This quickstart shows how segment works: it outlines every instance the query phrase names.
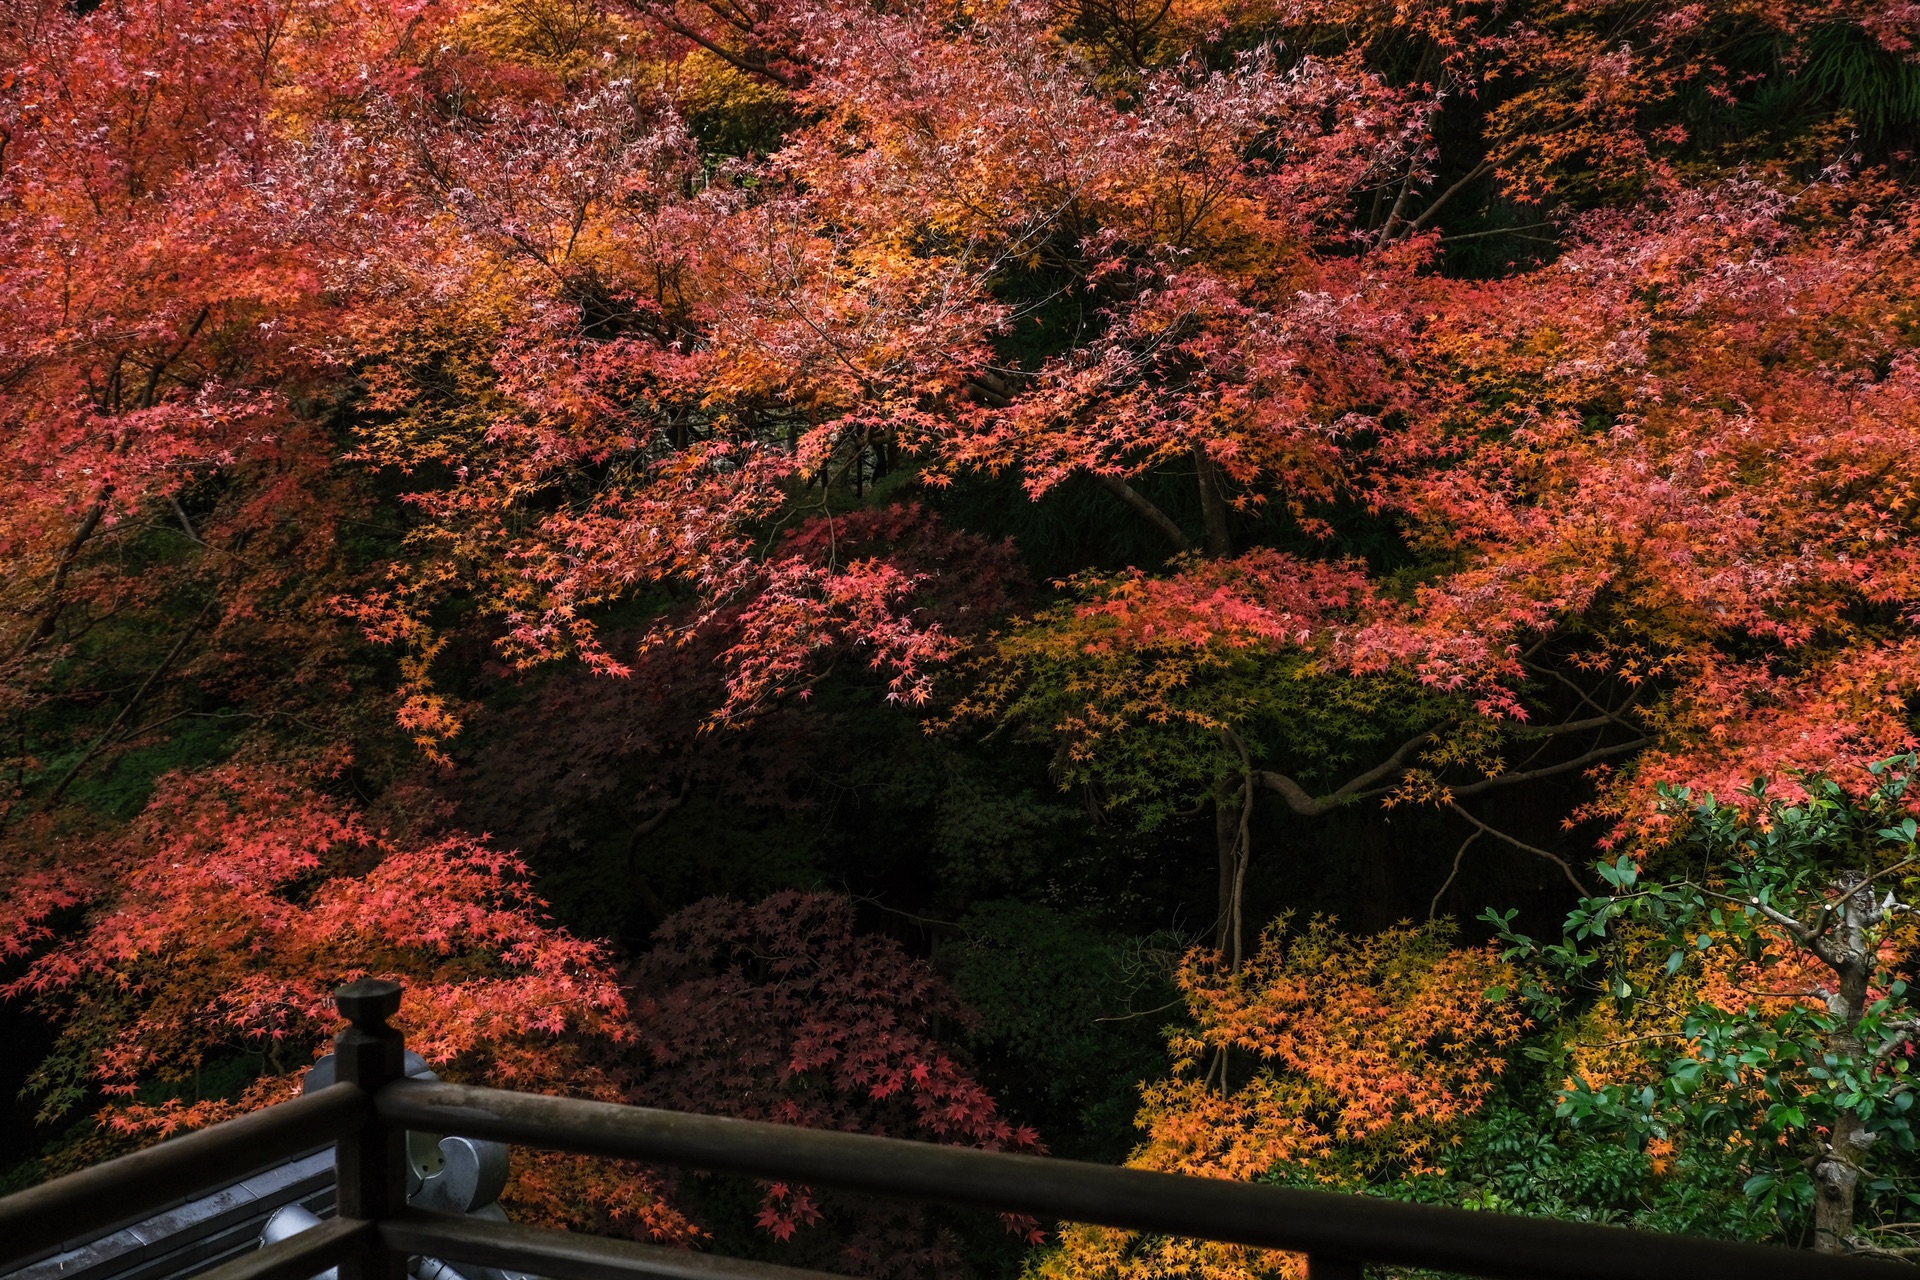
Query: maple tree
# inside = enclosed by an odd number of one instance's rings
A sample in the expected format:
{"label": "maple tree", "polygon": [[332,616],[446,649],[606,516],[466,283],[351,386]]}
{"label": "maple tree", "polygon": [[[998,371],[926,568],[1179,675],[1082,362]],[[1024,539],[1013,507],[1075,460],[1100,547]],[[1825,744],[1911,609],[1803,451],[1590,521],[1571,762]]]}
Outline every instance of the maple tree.
{"label": "maple tree", "polygon": [[[1902,607],[1912,417],[1904,325],[1910,213],[1899,197],[1867,187],[1844,226],[1820,225],[1816,207],[1849,191],[1842,183],[1790,197],[1753,183],[1669,195],[1667,208],[1587,220],[1588,241],[1537,273],[1463,292],[1454,313],[1434,312],[1425,341],[1442,369],[1432,397],[1382,438],[1367,497],[1400,517],[1407,543],[1446,568],[1400,587],[1266,552],[1152,578],[1088,582],[1081,602],[1003,640],[970,710],[1034,726],[1087,753],[1106,724],[1179,722],[1219,734],[1219,773],[1246,781],[1212,788],[1228,800],[1266,788],[1302,817],[1369,793],[1445,806],[1481,831],[1499,832],[1460,806],[1463,797],[1641,756],[1587,813],[1616,819],[1615,840],[1661,824],[1652,791],[1661,782],[1732,791],[1742,778],[1864,762],[1905,737],[1906,625],[1874,615]],[[1268,744],[1235,739],[1281,682],[1256,678],[1252,691],[1200,692],[1192,673],[1292,652],[1296,672],[1373,680],[1404,674],[1431,700],[1406,740],[1319,793],[1259,761]],[[1526,741],[1588,735],[1584,748],[1513,769],[1506,754]],[[1201,789],[1184,771],[1157,770],[1162,782]],[[1744,651],[1754,636],[1774,642],[1758,655]],[[1377,737],[1379,715],[1359,727]]]}
{"label": "maple tree", "polygon": [[[412,1048],[441,1073],[527,1089],[998,1148],[1040,1149],[1036,1135],[1001,1118],[992,1098],[934,1036],[935,1020],[967,1017],[932,971],[884,939],[856,934],[845,899],[785,894],[750,908],[715,900],[677,913],[661,927],[657,945],[622,982],[604,945],[576,938],[547,921],[519,860],[463,836],[399,843],[293,778],[234,768],[166,779],[146,811],[94,857],[115,871],[88,884],[14,886],[6,946],[31,962],[1,993],[64,1014],[62,1041],[28,1083],[56,1119],[96,1092],[110,1101],[97,1117],[106,1133],[142,1142],[291,1097],[338,1025],[332,989],[364,975],[401,979],[408,993],[398,1021]],[[706,1235],[680,1203],[678,1182],[644,1169],[538,1154],[517,1162],[506,1202],[533,1219],[687,1243]],[[854,1215],[841,1248],[864,1274],[953,1264],[952,1240],[917,1213],[838,1204],[799,1187],[769,1189],[757,1223],[783,1242],[832,1211]],[[235,1097],[144,1099],[154,1084],[179,1088],[234,1054],[258,1057],[261,1071]],[[49,916],[82,908],[86,928],[56,939]]]}
{"label": "maple tree", "polygon": [[[336,985],[368,976],[401,980],[407,993],[398,1021],[411,1048],[442,1072],[614,1100],[621,1092],[601,1063],[612,1046],[632,1040],[627,1001],[601,944],[573,937],[547,920],[518,860],[465,837],[398,842],[295,777],[255,765],[166,778],[141,816],[83,859],[70,850],[63,867],[91,866],[95,875],[51,883],[45,871],[10,886],[5,953],[31,960],[1,993],[63,1014],[61,1041],[28,1082],[48,1119],[59,1119],[94,1095],[109,1101],[97,1117],[105,1132],[144,1142],[289,1098],[341,1023],[331,998]],[[688,1239],[694,1232],[647,1177],[630,1172],[593,1175],[585,1161],[537,1155],[519,1166],[508,1200],[561,1224],[618,1228],[657,1238]],[[237,1055],[257,1057],[259,1072],[235,1097],[144,1098],[143,1087],[195,1085],[203,1069]],[[53,914],[84,911],[83,929],[51,931]]]}
{"label": "maple tree", "polygon": [[[939,1023],[964,1023],[969,1016],[937,974],[888,939],[854,932],[852,904],[838,896],[787,892],[750,906],[718,899],[696,904],[666,920],[632,974],[642,1059],[632,1097],[648,1105],[733,1115],[741,1118],[946,1142],[997,1150],[1043,1151],[1036,1133],[1005,1118],[991,1097],[934,1034]],[[959,1261],[951,1231],[929,1221],[926,1211],[774,1183],[763,1190],[756,1222],[784,1242],[813,1235],[832,1218],[844,1220],[832,1235],[844,1260],[865,1275],[948,1274]]]}
{"label": "maple tree", "polygon": [[[1527,1020],[1518,999],[1489,1000],[1488,990],[1514,981],[1515,971],[1487,950],[1454,949],[1446,927],[1403,928],[1356,941],[1322,918],[1296,932],[1282,919],[1263,934],[1258,949],[1234,972],[1204,953],[1188,957],[1178,978],[1195,1024],[1172,1035],[1173,1075],[1145,1087],[1138,1125],[1148,1136],[1127,1163],[1137,1167],[1213,1177],[1279,1179],[1317,1186],[1351,1186],[1420,1173],[1443,1164],[1462,1127],[1492,1094]],[[1039,1268],[1041,1275],[1123,1276],[1303,1274],[1304,1259],[1240,1247],[1075,1226]]]}
{"label": "maple tree", "polygon": [[[262,703],[278,700],[287,737],[306,714],[339,728],[349,677],[324,669],[345,638],[319,605],[336,585],[342,521],[355,505],[350,486],[330,474],[332,447],[321,421],[293,406],[319,393],[308,343],[325,308],[305,249],[280,227],[266,118],[273,13],[241,5],[146,6],[80,16],[61,5],[18,5],[7,15],[3,257],[5,474],[9,495],[0,540],[10,564],[4,604],[6,823],[30,821],[156,735],[222,731],[269,715]],[[289,647],[316,660],[304,669]]]}

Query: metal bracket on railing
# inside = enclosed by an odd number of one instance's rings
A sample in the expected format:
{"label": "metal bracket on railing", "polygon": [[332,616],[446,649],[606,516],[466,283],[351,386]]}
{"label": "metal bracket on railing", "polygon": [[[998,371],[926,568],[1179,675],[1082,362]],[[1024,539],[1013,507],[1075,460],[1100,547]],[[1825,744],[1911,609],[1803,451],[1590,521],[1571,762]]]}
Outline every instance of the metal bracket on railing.
{"label": "metal bracket on railing", "polygon": [[[496,1202],[508,1183],[509,1146],[495,1141],[409,1130],[405,1132],[405,1203],[412,1208],[506,1222],[506,1212]],[[419,1280],[541,1280],[535,1275],[468,1263],[457,1270],[440,1259],[409,1257],[408,1272]],[[320,1226],[322,1219],[301,1205],[288,1205],[271,1215],[259,1235],[264,1246]],[[318,1091],[341,1081],[339,1053],[323,1056],[309,1070],[302,1084],[302,1094]],[[359,994],[375,995],[376,1003],[354,1007],[377,1016],[377,1030],[392,1031],[384,1022],[398,1007],[397,998],[385,1013],[379,991],[366,991],[374,984],[364,983],[341,989],[343,1013]],[[404,1078],[427,1081],[440,1080],[421,1056],[403,1048],[400,1061]],[[337,1267],[312,1280],[339,1280]]]}

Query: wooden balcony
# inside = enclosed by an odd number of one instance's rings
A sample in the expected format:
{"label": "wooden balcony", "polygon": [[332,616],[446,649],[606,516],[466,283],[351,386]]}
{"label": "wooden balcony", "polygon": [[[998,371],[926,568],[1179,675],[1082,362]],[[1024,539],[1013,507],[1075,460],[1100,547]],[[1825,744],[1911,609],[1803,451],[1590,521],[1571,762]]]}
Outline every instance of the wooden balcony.
{"label": "wooden balcony", "polygon": [[752,1176],[1169,1235],[1203,1238],[1307,1255],[1310,1280],[1360,1280],[1370,1267],[1414,1267],[1494,1280],[1866,1280],[1916,1275],[1903,1264],[1130,1169],[529,1094],[406,1078],[402,1034],[386,1024],[401,996],[393,983],[366,981],[340,989],[338,1003],[351,1024],[336,1044],[336,1082],[284,1103],[0,1199],[0,1277],[208,1192],[231,1188],[329,1143],[334,1147],[335,1216],[304,1232],[221,1261],[199,1274],[206,1280],[304,1280],[337,1266],[340,1280],[405,1280],[414,1257],[518,1270],[560,1280],[833,1280],[821,1273],[408,1207],[406,1134],[413,1131]]}

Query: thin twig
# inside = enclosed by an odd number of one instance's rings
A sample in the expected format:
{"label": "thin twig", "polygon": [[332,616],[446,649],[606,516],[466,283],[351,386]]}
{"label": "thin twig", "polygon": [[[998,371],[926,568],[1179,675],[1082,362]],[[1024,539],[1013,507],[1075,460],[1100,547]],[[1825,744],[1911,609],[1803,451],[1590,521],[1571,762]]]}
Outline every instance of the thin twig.
{"label": "thin twig", "polygon": [[1436,918],[1438,905],[1457,877],[1468,849],[1484,832],[1477,828],[1468,835],[1458,849],[1449,875],[1434,896],[1429,909],[1429,923]]}
{"label": "thin twig", "polygon": [[1514,235],[1519,238],[1553,243],[1557,242],[1540,237],[1520,235],[1523,230],[1552,225],[1542,222],[1509,227],[1491,228],[1441,237],[1441,243],[1451,243],[1459,241],[1498,235]]}
{"label": "thin twig", "polygon": [[1451,798],[1447,804],[1455,813],[1493,837],[1516,848],[1552,862],[1560,868],[1569,882],[1584,897],[1590,892],[1575,875],[1570,865],[1563,859],[1549,851],[1533,846],[1484,823]]}
{"label": "thin twig", "polygon": [[1120,1022],[1153,1015],[1175,1007],[1184,1003],[1184,996],[1154,1009],[1134,1012],[1122,1015],[1096,1017],[1093,1021],[1097,1023]]}
{"label": "thin twig", "polygon": [[[1472,182],[1485,174],[1492,166],[1491,157],[1483,159],[1463,177],[1437,196],[1423,212],[1409,224],[1408,235],[1416,233],[1427,225],[1449,201]],[[1545,223],[1537,223],[1530,226],[1549,225]],[[1450,237],[1450,239],[1467,238],[1464,236]]]}
{"label": "thin twig", "polygon": [[1648,744],[1651,740],[1644,737],[1594,749],[1572,759],[1556,764],[1518,773],[1506,774],[1449,788],[1453,795],[1474,795],[1497,788],[1573,771],[1611,756],[1638,749]]}
{"label": "thin twig", "polygon": [[108,727],[69,770],[48,796],[44,806],[50,808],[57,803],[66,790],[92,760],[114,740],[120,727],[132,713],[152,686],[173,664],[199,629],[215,605],[210,600],[198,616],[193,619],[160,663],[144,680]]}
{"label": "thin twig", "polygon": [[175,495],[169,495],[169,501],[183,531],[188,538],[195,543],[204,547],[206,544],[194,528],[189,518]]}

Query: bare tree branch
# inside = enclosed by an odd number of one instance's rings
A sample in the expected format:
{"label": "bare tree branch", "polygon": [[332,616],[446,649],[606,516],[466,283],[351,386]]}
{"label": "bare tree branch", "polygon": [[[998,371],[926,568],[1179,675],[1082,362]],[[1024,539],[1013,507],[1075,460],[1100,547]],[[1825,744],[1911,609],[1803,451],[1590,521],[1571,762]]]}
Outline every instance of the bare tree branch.
{"label": "bare tree branch", "polygon": [[44,807],[51,809],[80,774],[116,737],[117,733],[151,688],[178,658],[213,610],[214,604],[211,600],[188,625],[157,667],[148,674],[107,728],[60,780],[48,797]]}
{"label": "bare tree branch", "polygon": [[1436,918],[1438,906],[1447,891],[1455,881],[1462,865],[1465,854],[1471,845],[1477,841],[1484,832],[1477,828],[1467,836],[1457,851],[1450,873],[1431,901],[1428,918],[1430,923]]}
{"label": "bare tree branch", "polygon": [[644,10],[664,27],[700,46],[742,72],[763,76],[784,88],[794,88],[794,78],[763,63],[752,61],[730,51],[672,15],[670,8],[664,5],[650,5]]}
{"label": "bare tree branch", "polygon": [[1490,170],[1492,162],[1490,158],[1484,159],[1463,177],[1437,196],[1420,215],[1408,224],[1407,235],[1411,235],[1424,228],[1446,204],[1474,181]]}
{"label": "bare tree branch", "polygon": [[1437,727],[1408,740],[1381,764],[1351,779],[1333,792],[1323,797],[1314,797],[1289,776],[1270,770],[1253,771],[1251,775],[1263,786],[1280,794],[1294,811],[1304,816],[1317,816],[1330,811],[1349,799],[1357,796],[1374,783],[1404,771],[1409,756],[1435,737],[1439,731]]}
{"label": "bare tree branch", "polygon": [[1594,700],[1588,692],[1561,672],[1550,667],[1544,667],[1528,662],[1524,662],[1525,669],[1549,676],[1568,688],[1584,704],[1623,727],[1638,733],[1643,727],[1625,719],[1621,713],[1631,709],[1638,700],[1639,694],[1637,690],[1619,711],[1611,711]]}
{"label": "bare tree branch", "polygon": [[1179,552],[1191,551],[1194,544],[1173,520],[1151,502],[1138,493],[1123,477],[1099,472],[1091,472],[1095,479],[1159,529]]}
{"label": "bare tree branch", "polygon": [[82,518],[76,530],[60,553],[51,582],[42,598],[43,608],[37,624],[11,658],[15,662],[26,656],[52,635],[59,618],[66,581],[82,550],[98,528],[107,510],[114,486],[108,482]]}
{"label": "bare tree branch", "polygon": [[1645,738],[1638,738],[1624,742],[1596,748],[1580,756],[1558,764],[1520,772],[1500,775],[1473,783],[1450,787],[1449,791],[1455,796],[1479,794],[1502,787],[1574,771],[1607,758],[1646,746],[1652,740]]}
{"label": "bare tree branch", "polygon": [[200,537],[179,501],[177,496],[169,495],[169,502],[181,528],[187,538],[198,545],[205,546],[204,540]]}
{"label": "bare tree branch", "polygon": [[1448,807],[1481,831],[1511,846],[1552,862],[1560,868],[1571,885],[1585,897],[1589,891],[1575,875],[1571,867],[1564,859],[1548,851],[1529,844],[1488,825],[1473,815],[1455,801],[1448,800]]}
{"label": "bare tree branch", "polygon": [[1738,898],[1711,890],[1695,886],[1704,896],[1758,911],[1775,924],[1785,929],[1797,944],[1815,951],[1822,960],[1832,966],[1821,946],[1821,940],[1808,926],[1756,898]]}

